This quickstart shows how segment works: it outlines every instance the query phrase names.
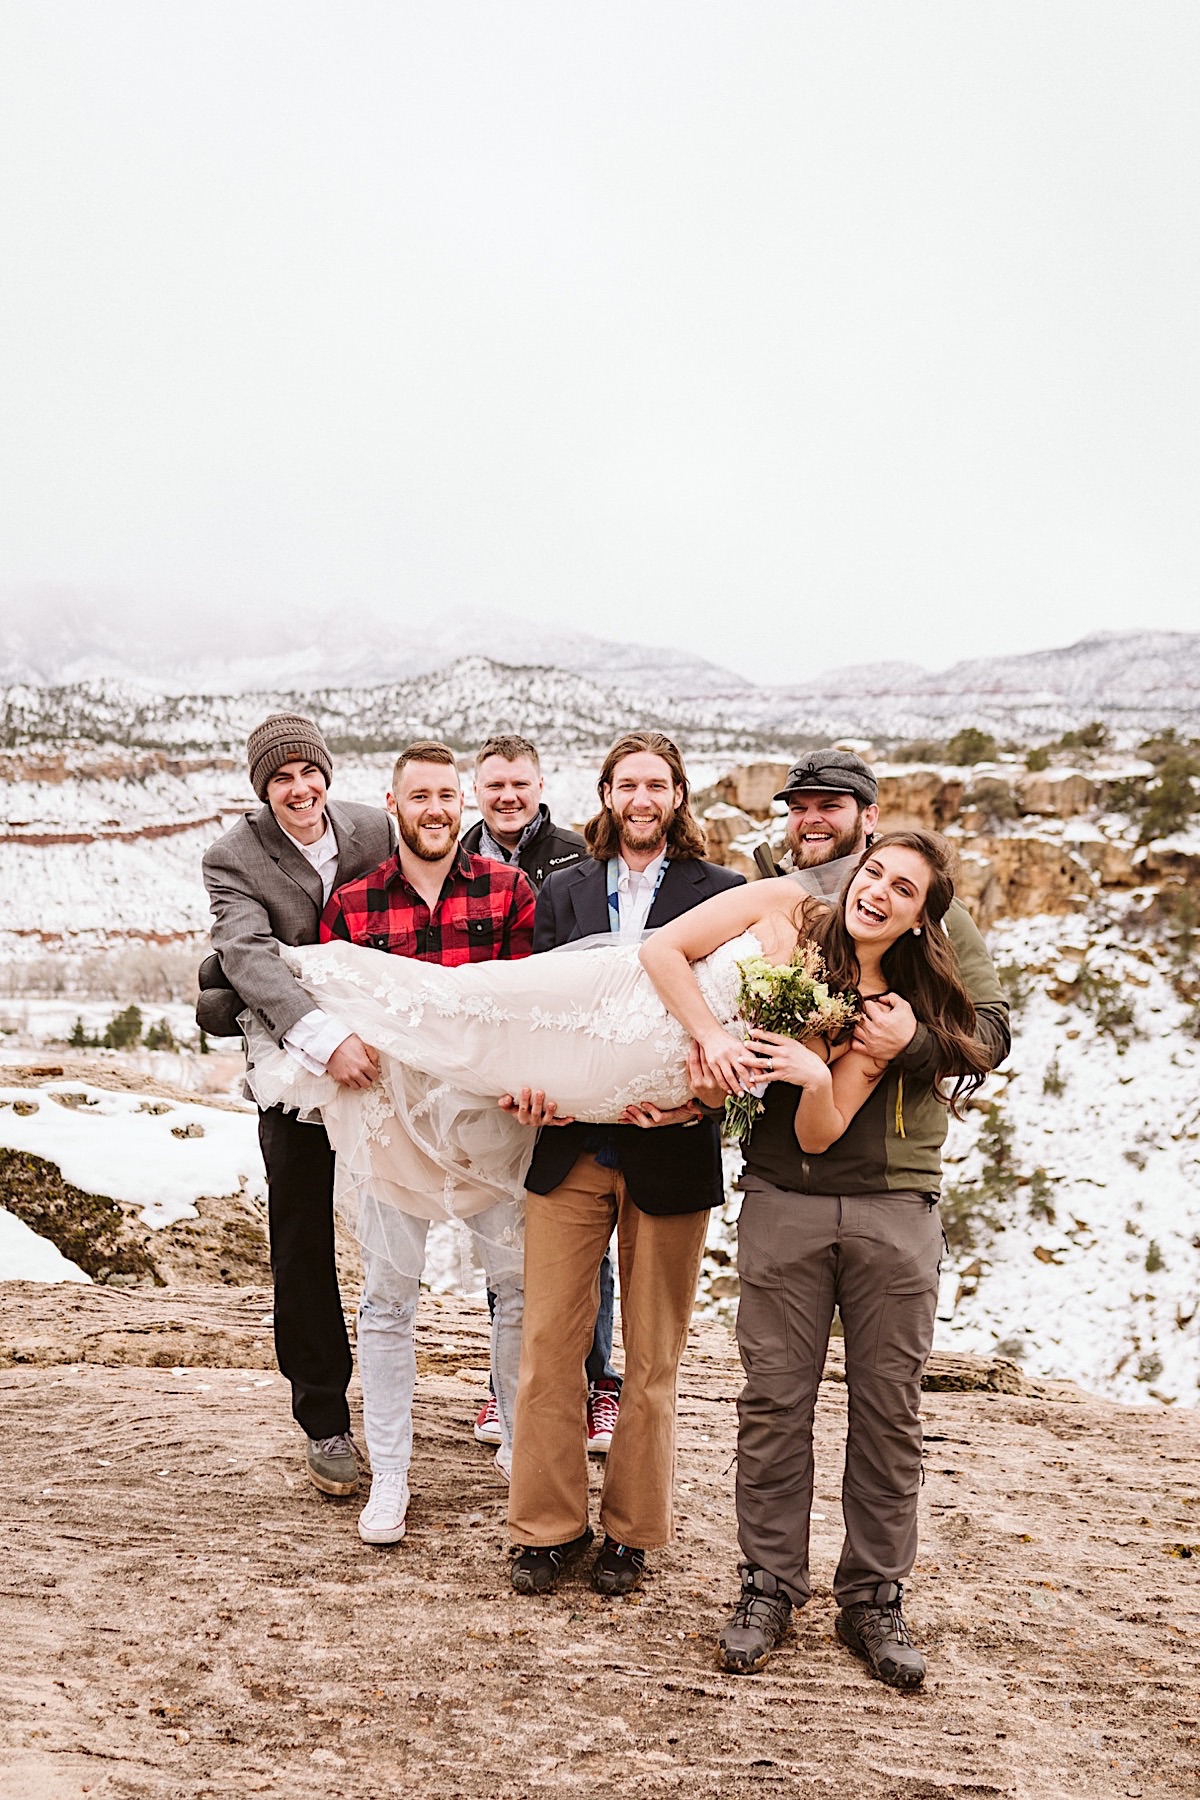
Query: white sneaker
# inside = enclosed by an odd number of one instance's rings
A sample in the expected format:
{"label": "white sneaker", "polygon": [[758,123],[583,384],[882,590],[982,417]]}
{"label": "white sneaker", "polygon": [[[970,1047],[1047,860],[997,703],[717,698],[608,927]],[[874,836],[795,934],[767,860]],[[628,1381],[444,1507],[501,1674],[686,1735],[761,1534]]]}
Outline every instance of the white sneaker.
{"label": "white sneaker", "polygon": [[406,1470],[384,1470],[374,1473],[368,1502],[359,1516],[358,1529],[362,1542],[373,1545],[389,1545],[400,1541],[406,1533],[406,1514],[410,1497]]}
{"label": "white sneaker", "polygon": [[496,1453],[494,1460],[495,1467],[505,1483],[510,1483],[511,1479],[512,1459],[512,1447],[501,1444]]}

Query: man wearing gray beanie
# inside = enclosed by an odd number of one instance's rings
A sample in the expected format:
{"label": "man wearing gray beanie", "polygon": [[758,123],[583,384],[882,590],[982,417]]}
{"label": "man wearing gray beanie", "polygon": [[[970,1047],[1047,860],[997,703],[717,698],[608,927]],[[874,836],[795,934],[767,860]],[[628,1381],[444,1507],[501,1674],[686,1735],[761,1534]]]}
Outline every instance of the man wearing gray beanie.
{"label": "man wearing gray beanie", "polygon": [[[377,1053],[311,1002],[280,959],[279,946],[317,943],[323,909],[333,889],[364,874],[386,858],[394,845],[390,820],[383,808],[327,800],[333,772],[329,750],[316,723],[300,714],[275,714],[254,729],[247,744],[249,782],[262,805],[239,820],[205,853],[203,871],[214,919],[211,935],[215,955],[202,971],[198,1019],[207,1030],[228,1033],[233,1012],[250,1009],[273,1039],[311,1069],[352,1087],[368,1087],[378,1071]],[[351,1495],[359,1480],[346,1396],[352,1365],[336,1271],[332,1206],[334,1156],[323,1128],[276,1107],[259,1113],[259,1136],[267,1174],[276,1358],[291,1386],[293,1415],[308,1437],[307,1470],[313,1483],[326,1494]]]}

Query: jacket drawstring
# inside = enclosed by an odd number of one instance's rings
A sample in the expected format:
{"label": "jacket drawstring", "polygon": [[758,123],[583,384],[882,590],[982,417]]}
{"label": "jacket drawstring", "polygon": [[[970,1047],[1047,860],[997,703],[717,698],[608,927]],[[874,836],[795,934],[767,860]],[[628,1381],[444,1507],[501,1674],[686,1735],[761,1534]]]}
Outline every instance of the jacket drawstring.
{"label": "jacket drawstring", "polygon": [[901,1139],[906,1137],[903,1114],[903,1073],[901,1072],[898,1077],[895,1107],[895,1132]]}

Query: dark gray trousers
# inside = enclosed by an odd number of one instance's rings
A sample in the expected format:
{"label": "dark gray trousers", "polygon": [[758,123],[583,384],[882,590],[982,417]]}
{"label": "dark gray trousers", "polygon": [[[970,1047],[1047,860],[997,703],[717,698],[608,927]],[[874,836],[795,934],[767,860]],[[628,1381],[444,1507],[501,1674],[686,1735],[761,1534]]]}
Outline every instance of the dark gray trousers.
{"label": "dark gray trousers", "polygon": [[845,1338],[849,1417],[842,1495],[845,1537],[833,1589],[840,1605],[873,1598],[880,1584],[904,1579],[915,1561],[922,1446],[919,1406],[921,1373],[932,1343],[942,1239],[938,1210],[925,1196],[901,1192],[864,1196],[802,1195],[746,1175],[738,1231],[739,1306],[736,1333],[747,1382],[740,1396],[736,1501],[740,1544],[745,1561],[771,1572],[798,1605],[809,1598],[809,1521],[813,1491],[813,1416],[835,1304],[840,1310]]}

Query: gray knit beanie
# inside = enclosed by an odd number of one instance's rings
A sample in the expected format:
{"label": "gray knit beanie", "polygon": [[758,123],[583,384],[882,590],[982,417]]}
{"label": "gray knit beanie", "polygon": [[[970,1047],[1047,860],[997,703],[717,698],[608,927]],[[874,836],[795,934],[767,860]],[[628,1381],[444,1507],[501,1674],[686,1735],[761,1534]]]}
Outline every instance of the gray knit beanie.
{"label": "gray knit beanie", "polygon": [[312,720],[300,715],[278,714],[268,717],[248,736],[247,751],[250,783],[259,799],[265,802],[268,782],[276,771],[290,761],[301,760],[314,764],[323,773],[327,787],[332,781],[332,762],[328,748],[318,727]]}

